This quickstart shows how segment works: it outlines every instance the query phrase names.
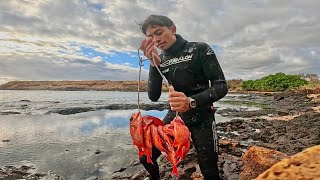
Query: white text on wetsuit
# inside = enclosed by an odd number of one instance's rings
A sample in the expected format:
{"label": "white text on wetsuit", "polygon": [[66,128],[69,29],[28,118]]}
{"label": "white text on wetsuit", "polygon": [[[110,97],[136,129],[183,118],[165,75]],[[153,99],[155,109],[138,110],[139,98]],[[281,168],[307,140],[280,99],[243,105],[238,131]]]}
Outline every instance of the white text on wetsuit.
{"label": "white text on wetsuit", "polygon": [[175,58],[177,57],[168,60],[161,64],[160,63],[160,67],[165,67],[169,66],[173,64],[177,64],[182,62],[189,61],[192,59],[193,54],[189,54],[191,55],[182,56],[178,58]]}

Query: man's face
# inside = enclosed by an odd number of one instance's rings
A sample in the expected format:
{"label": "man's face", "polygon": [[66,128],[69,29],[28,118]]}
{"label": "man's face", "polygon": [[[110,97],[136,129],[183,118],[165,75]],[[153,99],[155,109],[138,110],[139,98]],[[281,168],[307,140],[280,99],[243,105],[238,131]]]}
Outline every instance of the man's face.
{"label": "man's face", "polygon": [[176,34],[176,28],[174,25],[170,27],[163,26],[159,26],[155,25],[157,26],[150,26],[146,29],[146,33],[147,37],[151,37],[155,42],[157,47],[162,50],[164,50],[164,51],[168,49],[175,43],[176,39],[175,32]]}

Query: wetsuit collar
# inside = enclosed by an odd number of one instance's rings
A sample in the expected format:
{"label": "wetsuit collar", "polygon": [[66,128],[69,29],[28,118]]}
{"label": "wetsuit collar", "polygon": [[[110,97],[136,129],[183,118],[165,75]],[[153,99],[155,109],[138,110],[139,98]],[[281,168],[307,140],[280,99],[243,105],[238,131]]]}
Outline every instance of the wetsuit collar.
{"label": "wetsuit collar", "polygon": [[185,45],[188,41],[182,38],[180,35],[176,34],[175,37],[176,35],[176,41],[170,48],[163,52],[166,55],[170,55],[174,54],[184,47]]}

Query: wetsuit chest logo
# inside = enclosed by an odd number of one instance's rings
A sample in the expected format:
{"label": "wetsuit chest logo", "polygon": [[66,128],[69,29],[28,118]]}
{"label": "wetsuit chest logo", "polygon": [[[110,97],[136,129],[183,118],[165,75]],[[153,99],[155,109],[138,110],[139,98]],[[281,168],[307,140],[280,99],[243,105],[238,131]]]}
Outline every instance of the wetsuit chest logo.
{"label": "wetsuit chest logo", "polygon": [[161,72],[164,74],[169,72],[169,68],[168,68],[164,70]]}
{"label": "wetsuit chest logo", "polygon": [[160,64],[160,67],[166,67],[174,64],[178,64],[186,61],[191,61],[193,56],[193,54],[189,54],[191,55],[180,56],[179,58],[175,57],[167,60],[165,62]]}

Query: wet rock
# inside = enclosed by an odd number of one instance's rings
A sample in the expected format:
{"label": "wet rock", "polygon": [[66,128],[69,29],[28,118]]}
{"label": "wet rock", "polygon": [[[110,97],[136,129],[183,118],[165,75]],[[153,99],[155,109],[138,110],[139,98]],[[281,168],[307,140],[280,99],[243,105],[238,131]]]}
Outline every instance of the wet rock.
{"label": "wet rock", "polygon": [[235,140],[229,139],[219,139],[219,147],[229,149],[233,149],[239,147],[239,142]]}
{"label": "wet rock", "polygon": [[249,111],[246,109],[223,109],[218,111],[220,115],[231,117],[242,117],[247,118],[259,116],[266,115],[274,113],[274,110],[270,109],[254,110]]}
{"label": "wet rock", "polygon": [[203,175],[199,172],[195,172],[191,175],[191,179],[194,180],[204,180],[204,179]]}
{"label": "wet rock", "polygon": [[87,107],[72,107],[74,108],[70,108],[55,110],[50,111],[47,113],[57,113],[63,115],[67,115],[79,113],[84,112],[93,111],[94,109],[95,108]]}
{"label": "wet rock", "polygon": [[[71,108],[57,109],[46,112],[48,113],[45,114],[56,113],[63,115],[68,115],[80,113],[85,112],[100,110],[104,109],[115,110],[138,109],[136,108],[138,108],[137,104],[110,104],[110,105],[99,107],[73,107]],[[140,104],[140,109],[145,110],[152,110],[156,109],[159,110],[163,110],[168,109],[168,104],[166,103],[159,103],[157,104]]]}
{"label": "wet rock", "polygon": [[196,173],[197,168],[193,165],[192,165],[188,167],[185,167],[183,175],[181,175],[182,180],[183,179],[187,179],[188,177],[192,177],[192,175],[195,171]]}
{"label": "wet rock", "polygon": [[243,155],[242,159],[244,168],[242,172],[241,171],[239,180],[250,180],[258,176],[258,175],[266,170],[276,163],[283,159],[287,157],[287,155],[283,153],[273,150],[255,146],[253,146]]}
{"label": "wet rock", "polygon": [[28,105],[24,104],[23,105],[22,104],[20,108],[23,109],[27,109],[28,107]]}
{"label": "wet rock", "polygon": [[101,154],[102,151],[98,149],[98,150],[95,151],[95,154]]}
{"label": "wet rock", "polygon": [[147,172],[145,170],[141,170],[137,172],[131,176],[130,180],[143,180],[145,176],[146,177],[147,176]]}
{"label": "wet rock", "polygon": [[91,176],[91,177],[84,179],[87,180],[98,180],[99,178],[95,176]]}
{"label": "wet rock", "polygon": [[140,164],[141,163],[137,160],[135,160],[131,162],[130,165],[131,166],[135,166]]}
{"label": "wet rock", "polygon": [[6,111],[4,112],[0,112],[0,115],[9,115],[18,114],[22,114],[20,112]]}
{"label": "wet rock", "polygon": [[42,174],[38,173],[33,174],[29,172],[29,171],[34,168],[31,166],[26,166],[24,165],[19,167],[9,166],[5,166],[2,170],[0,167],[0,179],[18,179],[33,180],[37,180],[45,176],[46,176],[46,174]]}
{"label": "wet rock", "polygon": [[262,180],[266,179],[270,180],[283,179],[289,180],[294,179],[308,179],[312,180],[315,179],[319,179],[320,175],[320,145],[318,145],[307,149],[299,153],[288,158],[286,158],[274,165],[269,169],[264,172],[257,177],[256,180]]}
{"label": "wet rock", "polygon": [[22,99],[24,100],[20,100],[20,102],[32,102],[30,100],[26,100]]}
{"label": "wet rock", "polygon": [[231,139],[219,139],[219,151],[220,155],[222,153],[226,153],[231,154],[235,156],[241,157],[242,155],[242,150],[240,149],[240,145],[239,141],[238,141]]}
{"label": "wet rock", "polygon": [[314,146],[315,145],[320,144],[320,113],[308,112],[307,114],[301,115],[290,121],[274,121],[270,124],[269,124],[263,129],[261,129],[260,138],[263,142],[276,145],[278,151],[285,152],[290,155],[294,154],[300,151],[306,147]]}
{"label": "wet rock", "polygon": [[219,163],[218,161],[219,167],[220,178],[224,180],[237,180],[239,179],[239,175],[242,170],[242,162],[240,157],[237,157],[229,154],[223,153],[219,156]]}
{"label": "wet rock", "polygon": [[126,170],[128,168],[123,167],[118,170],[113,172],[113,173],[122,172]]}

